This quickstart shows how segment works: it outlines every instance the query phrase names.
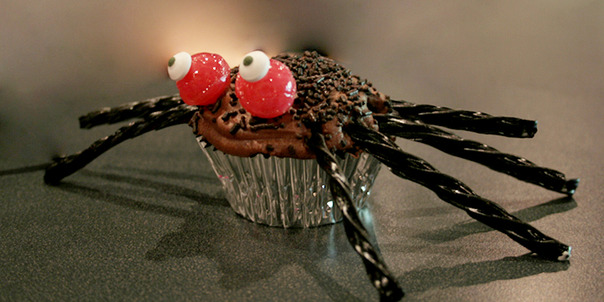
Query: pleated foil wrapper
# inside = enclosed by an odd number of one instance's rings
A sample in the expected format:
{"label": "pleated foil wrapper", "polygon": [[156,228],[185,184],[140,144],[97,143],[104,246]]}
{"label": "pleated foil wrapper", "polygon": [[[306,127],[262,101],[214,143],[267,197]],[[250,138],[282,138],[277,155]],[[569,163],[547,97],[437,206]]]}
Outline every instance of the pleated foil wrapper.
{"label": "pleated foil wrapper", "polygon": [[[300,159],[258,156],[252,157],[242,157],[229,155],[210,147],[199,137],[198,141],[202,150],[209,160],[217,176],[222,183],[226,194],[226,198],[235,212],[256,223],[285,228],[298,227],[313,227],[337,222],[342,219],[342,214],[332,198],[329,186],[329,177],[319,166],[314,159]],[[370,191],[381,166],[379,161],[365,152],[356,158],[348,154],[342,159],[338,158],[338,162],[350,183],[354,203],[358,209],[364,208],[370,195]]]}

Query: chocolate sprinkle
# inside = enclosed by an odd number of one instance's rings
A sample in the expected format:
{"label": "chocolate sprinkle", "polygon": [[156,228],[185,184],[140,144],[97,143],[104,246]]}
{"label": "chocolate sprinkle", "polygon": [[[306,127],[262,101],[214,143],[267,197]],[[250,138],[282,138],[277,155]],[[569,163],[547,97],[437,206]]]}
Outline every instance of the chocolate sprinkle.
{"label": "chocolate sprinkle", "polygon": [[218,99],[211,109],[210,108],[210,112],[214,114],[220,109],[222,101],[221,98],[218,98]]}
{"label": "chocolate sprinkle", "polygon": [[237,123],[238,124],[233,124],[233,125],[230,131],[229,132],[233,135],[234,135],[238,132],[237,131],[241,129],[241,125]]}
{"label": "chocolate sprinkle", "polygon": [[227,121],[232,117],[237,116],[239,112],[234,110],[235,111],[231,111],[223,114],[221,118],[222,118],[222,120],[226,122]]}
{"label": "chocolate sprinkle", "polygon": [[289,145],[287,148],[288,152],[290,156],[295,157],[296,155],[296,151],[294,146],[293,145]]}
{"label": "chocolate sprinkle", "polygon": [[266,129],[277,129],[280,127],[277,125],[267,123],[263,123],[263,124],[250,125],[250,130],[254,132],[259,130]]}

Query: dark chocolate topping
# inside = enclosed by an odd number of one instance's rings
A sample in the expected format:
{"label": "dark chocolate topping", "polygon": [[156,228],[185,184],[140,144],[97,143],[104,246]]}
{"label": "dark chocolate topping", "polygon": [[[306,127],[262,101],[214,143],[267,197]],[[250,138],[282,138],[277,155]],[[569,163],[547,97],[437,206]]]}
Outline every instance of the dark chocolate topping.
{"label": "dark chocolate topping", "polygon": [[377,124],[371,113],[386,113],[390,111],[389,98],[373,88],[371,83],[351,73],[331,59],[321,56],[314,52],[306,52],[302,54],[282,54],[273,58],[286,64],[293,73],[297,86],[297,94],[293,104],[289,111],[279,117],[268,119],[253,117],[241,107],[234,91],[234,82],[238,68],[233,68],[231,76],[232,82],[227,92],[213,105],[201,107],[191,122],[195,133],[225,153],[245,157],[260,153],[279,157],[314,158],[315,154],[306,146],[306,141],[311,135],[311,128],[321,128],[330,149],[354,153],[359,153],[358,149],[348,135],[342,132],[342,128],[353,119],[359,119],[367,126],[377,129]]}

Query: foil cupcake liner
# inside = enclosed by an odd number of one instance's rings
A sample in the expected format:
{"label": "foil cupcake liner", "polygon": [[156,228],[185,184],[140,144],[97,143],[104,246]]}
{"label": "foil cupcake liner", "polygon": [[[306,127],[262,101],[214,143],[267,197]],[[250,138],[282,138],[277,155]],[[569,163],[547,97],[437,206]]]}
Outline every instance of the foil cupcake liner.
{"label": "foil cupcake liner", "polygon": [[[294,227],[311,227],[338,222],[343,218],[341,212],[334,203],[328,184],[329,178],[322,170],[314,159],[306,160],[299,159],[257,156],[253,157],[241,157],[229,155],[208,147],[201,137],[197,140],[202,150],[209,160],[217,176],[222,183],[226,193],[226,198],[235,212],[256,223],[287,228]],[[370,194],[370,190],[381,167],[379,162],[368,154],[364,153],[356,158],[348,154],[342,159],[338,159],[340,166],[350,183],[353,200],[358,209],[363,208]]]}

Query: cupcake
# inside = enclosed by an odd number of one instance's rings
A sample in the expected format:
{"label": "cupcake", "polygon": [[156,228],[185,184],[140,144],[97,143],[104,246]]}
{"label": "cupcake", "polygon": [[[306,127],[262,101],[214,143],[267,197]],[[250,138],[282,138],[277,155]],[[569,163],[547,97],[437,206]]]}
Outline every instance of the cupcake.
{"label": "cupcake", "polygon": [[320,127],[328,148],[338,155],[338,162],[350,183],[352,197],[357,208],[362,208],[370,194],[370,190],[380,168],[378,161],[355,146],[350,137],[342,131],[342,127],[352,115],[359,116],[367,127],[378,128],[371,112],[389,112],[388,98],[371,87],[370,83],[355,76],[332,60],[313,52],[279,55],[271,59],[258,50],[245,56],[239,67],[229,69],[222,58],[214,54],[203,53],[191,56],[181,52],[171,59],[168,70],[172,79],[176,81],[183,101],[200,107],[190,122],[199,143],[224,187],[227,200],[237,213],[254,222],[272,226],[291,227],[311,227],[340,221],[341,214],[334,202],[328,187],[328,177],[316,163],[315,156],[306,143],[311,135],[311,127]]}
{"label": "cupcake", "polygon": [[136,118],[140,119],[121,128],[112,135],[100,139],[81,152],[57,159],[47,167],[44,179],[47,184],[56,184],[117,144],[148,132],[179,124],[189,123],[202,149],[225,188],[228,201],[236,212],[257,223],[285,227],[310,227],[342,220],[349,242],[362,259],[371,283],[378,291],[382,300],[399,300],[404,294],[370,240],[356,210],[363,207],[380,166],[370,153],[398,176],[415,182],[431,190],[445,201],[467,212],[469,216],[501,232],[543,258],[565,261],[570,257],[571,247],[546,235],[507,212],[500,206],[478,195],[464,183],[440,172],[427,162],[400,149],[393,141],[394,136],[421,142],[458,157],[469,159],[495,170],[559,193],[572,195],[577,187],[579,179],[567,179],[563,173],[537,165],[521,157],[504,153],[484,144],[462,138],[434,126],[515,137],[532,137],[535,133],[536,122],[510,117],[497,117],[483,113],[391,100],[374,89],[370,83],[352,74],[332,60],[311,52],[300,54],[282,54],[271,59],[261,52],[252,52],[244,57],[239,67],[231,69],[220,55],[205,53],[192,55],[181,52],[169,60],[168,73],[179,89],[180,95],[156,98],[92,112],[80,118],[80,126],[84,128]]}

